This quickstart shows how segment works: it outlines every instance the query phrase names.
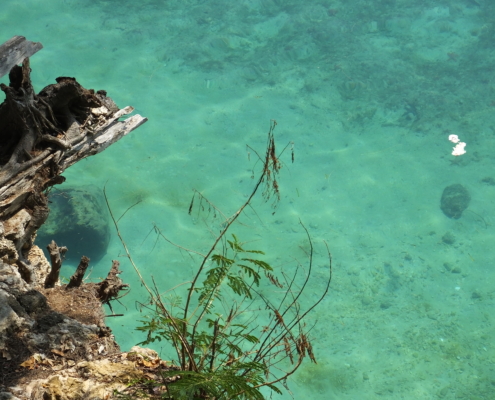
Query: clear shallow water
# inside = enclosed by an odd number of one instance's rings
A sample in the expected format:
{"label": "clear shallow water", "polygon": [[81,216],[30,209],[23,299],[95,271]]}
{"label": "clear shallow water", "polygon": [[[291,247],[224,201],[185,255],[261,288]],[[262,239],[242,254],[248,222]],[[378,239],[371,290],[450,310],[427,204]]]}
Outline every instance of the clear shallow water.
{"label": "clear shallow water", "polygon": [[[170,239],[187,247],[204,250],[211,239],[203,223],[186,215],[193,189],[199,190],[227,214],[232,213],[250,191],[252,161],[247,161],[246,143],[262,151],[270,119],[276,119],[279,147],[294,140],[296,162],[291,164],[288,156],[279,181],[283,195],[275,216],[259,199],[254,204],[263,224],[251,214],[235,232],[254,242],[253,247],[267,251],[271,264],[286,266],[291,256],[302,257],[306,239],[297,222],[301,217],[316,242],[328,241],[334,260],[334,278],[330,294],[311,317],[319,322],[313,333],[318,365],[305,364],[289,383],[295,398],[334,399],[490,399],[495,379],[493,337],[493,232],[495,187],[490,184],[494,169],[492,20],[495,9],[489,2],[460,1],[342,2],[254,0],[237,2],[215,1],[140,2],[4,1],[0,18],[2,42],[18,33],[45,46],[31,59],[34,86],[38,91],[59,76],[75,76],[85,88],[105,89],[120,107],[132,105],[150,121],[100,155],[78,164],[66,172],[68,185],[106,184],[116,215],[138,200],[143,201],[123,218],[120,228],[143,274],[151,274],[167,288],[189,278],[195,264],[191,260],[147,236],[155,222]],[[113,259],[121,259],[124,279],[132,285],[132,292],[114,307],[126,317],[108,320],[124,350],[143,339],[133,328],[141,316],[134,303],[144,295],[114,233],[106,256],[94,268],[93,277],[105,275]],[[443,189],[454,182],[466,186],[473,199],[459,221],[447,218],[439,208]],[[452,145],[447,139],[453,132],[467,143],[467,154],[457,158],[450,155]],[[456,238],[452,245],[442,239],[448,232]]]}

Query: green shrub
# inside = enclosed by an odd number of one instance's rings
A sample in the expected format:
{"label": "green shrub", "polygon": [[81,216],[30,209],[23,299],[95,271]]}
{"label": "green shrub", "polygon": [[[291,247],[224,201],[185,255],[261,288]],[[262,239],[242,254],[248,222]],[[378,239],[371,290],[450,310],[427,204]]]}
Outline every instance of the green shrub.
{"label": "green shrub", "polygon": [[[331,257],[325,242],[328,259],[328,277],[317,300],[304,310],[299,302],[307,286],[313,270],[313,244],[307,230],[301,222],[309,242],[307,268],[298,267],[292,276],[285,275],[277,276],[271,265],[259,258],[265,255],[262,251],[249,249],[234,234],[230,234],[233,224],[249,205],[261,187],[264,200],[274,199],[274,206],[280,198],[277,176],[282,164],[275,150],[274,130],[276,122],[272,121],[268,135],[268,141],[264,156],[258,156],[262,164],[262,170],[249,197],[233,215],[222,222],[220,232],[207,252],[203,254],[195,275],[188,288],[179,296],[176,289],[170,297],[163,297],[154,282],[151,288],[146,282],[135,264],[119,231],[118,223],[109,207],[112,218],[128,257],[148,292],[150,297],[146,307],[149,313],[138,329],[147,335],[144,345],[163,340],[171,344],[176,354],[176,369],[161,372],[161,381],[153,384],[165,388],[161,398],[180,400],[185,399],[264,399],[260,389],[264,387],[281,394],[278,384],[286,385],[287,378],[297,370],[306,356],[316,364],[315,357],[304,319],[311,310],[322,301],[328,291],[331,279]],[[282,296],[276,303],[263,295],[259,287],[263,279],[280,290]],[[193,211],[195,203],[204,208],[204,204],[217,210],[201,193],[195,192],[189,208],[189,215]],[[158,235],[170,243],[159,228],[154,226]]]}

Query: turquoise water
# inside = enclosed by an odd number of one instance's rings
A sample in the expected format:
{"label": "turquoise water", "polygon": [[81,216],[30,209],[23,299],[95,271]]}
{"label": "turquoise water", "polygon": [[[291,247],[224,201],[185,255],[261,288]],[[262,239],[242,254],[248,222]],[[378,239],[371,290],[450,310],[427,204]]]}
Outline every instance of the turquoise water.
{"label": "turquoise water", "polygon": [[[253,153],[248,161],[246,143],[262,152],[270,119],[277,120],[276,136],[280,147],[293,140],[295,148],[295,164],[287,153],[279,181],[282,197],[276,213],[259,198],[253,204],[259,218],[251,212],[235,230],[256,249],[266,250],[270,264],[289,268],[293,259],[303,259],[307,242],[298,220],[305,222],[318,249],[317,277],[324,273],[322,240],[328,241],[334,260],[334,277],[330,293],[309,319],[319,322],[312,332],[318,365],[305,363],[288,383],[296,399],[491,399],[495,377],[493,261],[495,87],[493,81],[494,5],[487,1],[328,1],[324,0],[152,1],[129,2],[66,0],[5,0],[0,15],[1,42],[17,34],[43,43],[44,49],[31,58],[33,84],[37,92],[60,76],[75,76],[85,88],[105,89],[121,108],[130,104],[150,121],[96,157],[83,161],[66,172],[67,185],[106,185],[116,215],[140,200],[121,222],[121,231],[143,275],[152,274],[164,291],[190,277],[194,270],[194,260],[148,235],[156,223],[173,242],[203,252],[212,239],[202,218],[186,215],[193,189],[199,190],[227,214],[233,213],[252,188]],[[124,351],[144,338],[133,330],[141,316],[135,302],[146,298],[114,232],[106,256],[93,267],[92,278],[106,275],[113,258],[122,261],[123,278],[133,289],[114,309],[125,317],[107,319]],[[472,197],[468,208],[458,220],[447,218],[439,208],[443,188],[456,182],[466,187]],[[466,145],[467,154],[454,158],[448,136],[456,133]],[[71,275],[71,265],[66,265],[64,274]]]}

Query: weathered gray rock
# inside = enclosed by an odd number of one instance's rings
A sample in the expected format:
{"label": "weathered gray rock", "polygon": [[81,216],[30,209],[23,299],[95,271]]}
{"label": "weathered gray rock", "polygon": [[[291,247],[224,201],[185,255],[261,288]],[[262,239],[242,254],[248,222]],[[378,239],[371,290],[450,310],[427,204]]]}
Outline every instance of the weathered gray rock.
{"label": "weathered gray rock", "polygon": [[47,307],[46,297],[39,292],[33,289],[21,294],[17,296],[17,300],[27,314],[39,313],[44,311]]}
{"label": "weathered gray rock", "polygon": [[25,235],[25,229],[28,224],[31,220],[31,216],[25,209],[21,209],[21,210],[8,220],[4,222],[4,236],[11,240],[17,240]]}
{"label": "weathered gray rock", "polygon": [[20,400],[19,398],[15,396],[10,393],[6,392],[0,392],[0,400]]}
{"label": "weathered gray rock", "polygon": [[0,260],[4,263],[10,264],[14,264],[15,262],[18,258],[18,254],[15,247],[14,243],[10,240],[3,238],[1,239],[0,240]]}
{"label": "weathered gray rock", "polygon": [[18,292],[24,290],[28,290],[28,286],[24,280],[22,279],[16,266],[0,261],[0,288],[10,292]]}

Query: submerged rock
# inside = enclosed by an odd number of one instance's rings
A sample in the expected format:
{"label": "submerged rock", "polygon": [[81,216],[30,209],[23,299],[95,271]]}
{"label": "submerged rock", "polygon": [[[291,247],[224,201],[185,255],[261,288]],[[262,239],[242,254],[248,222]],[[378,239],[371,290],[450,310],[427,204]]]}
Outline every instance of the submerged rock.
{"label": "submerged rock", "polygon": [[77,263],[83,255],[89,257],[94,264],[105,255],[110,238],[109,219],[101,189],[91,185],[54,191],[49,196],[50,215],[48,219],[38,232],[36,244],[44,249],[53,239],[60,246],[65,246],[69,249],[65,258]]}
{"label": "submerged rock", "polygon": [[447,217],[455,219],[459,219],[462,215],[463,211],[467,208],[470,202],[471,198],[469,193],[465,187],[460,184],[453,184],[445,188],[442,195],[440,208]]}

